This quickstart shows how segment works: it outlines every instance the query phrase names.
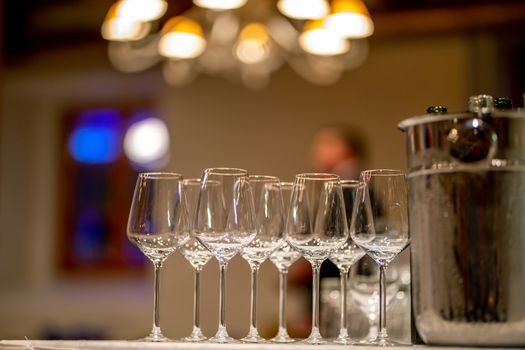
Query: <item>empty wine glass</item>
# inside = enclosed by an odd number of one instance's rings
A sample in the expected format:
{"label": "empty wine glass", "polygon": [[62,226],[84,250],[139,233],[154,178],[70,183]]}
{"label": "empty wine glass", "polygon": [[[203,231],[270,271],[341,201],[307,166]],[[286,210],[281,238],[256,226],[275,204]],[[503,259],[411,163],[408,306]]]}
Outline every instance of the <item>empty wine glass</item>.
{"label": "empty wine glass", "polygon": [[225,322],[225,275],[228,262],[245,246],[251,242],[257,233],[253,199],[247,171],[242,169],[230,168],[209,168],[204,171],[201,180],[201,186],[194,227],[194,235],[205,247],[209,249],[218,261],[220,269],[219,320],[218,332],[207,341],[218,343],[237,342],[227,334]]}
{"label": "empty wine glass", "polygon": [[136,245],[152,262],[154,266],[154,309],[153,326],[150,335],[141,340],[146,341],[152,341],[157,342],[170,340],[162,334],[160,326],[159,305],[160,270],[166,258],[189,239],[188,221],[181,204],[181,192],[182,176],[174,173],[140,173],[138,177],[131,206],[127,228],[128,239]]}
{"label": "empty wine glass", "polygon": [[[353,342],[348,333],[347,314],[347,288],[349,271],[353,264],[363,257],[365,253],[360,247],[356,245],[351,236],[348,236],[347,241],[341,246],[332,252],[329,258],[338,268],[340,273],[340,329],[338,337],[334,341],[335,343],[347,345],[348,344],[352,344]],[[340,181],[343,193],[345,204],[347,219],[351,219],[351,216],[353,205],[357,190],[360,185],[359,181],[351,180]]]}
{"label": "empty wine glass", "polygon": [[348,233],[343,196],[339,176],[331,174],[312,173],[296,175],[293,188],[290,209],[286,222],[286,237],[289,244],[300,252],[312,264],[313,278],[313,301],[312,329],[308,338],[302,341],[309,344],[321,344],[326,343],[319,332],[319,276],[321,263],[336,249],[340,247],[348,239]]}
{"label": "empty wine glass", "polygon": [[[286,300],[287,276],[289,267],[297,260],[301,257],[300,253],[294,249],[284,240],[283,240],[278,248],[270,255],[270,259],[277,268],[279,272],[279,326],[277,335],[271,339],[272,342],[281,343],[288,343],[296,341],[290,337],[287,331],[286,324]],[[293,184],[292,182],[281,182],[281,191],[283,199],[283,209],[284,217],[285,219],[289,210]]]}
{"label": "empty wine glass", "polygon": [[379,266],[379,289],[380,293],[379,312],[379,330],[377,338],[368,343],[383,346],[397,345],[397,343],[389,339],[386,328],[386,283],[385,270],[389,263],[409,244],[407,197],[405,174],[401,171],[380,169],[363,171],[360,176],[361,185],[357,191],[350,229],[351,235],[354,240]]}
{"label": "empty wine glass", "polygon": [[[200,328],[200,274],[203,268],[211,258],[213,256],[210,251],[206,248],[194,237],[193,232],[188,242],[181,246],[179,250],[184,257],[188,260],[194,269],[194,283],[193,328],[191,334],[182,340],[193,342],[206,340]],[[192,230],[194,223],[196,210],[200,192],[200,179],[185,179],[183,182],[183,198],[188,217],[188,221]],[[208,185],[213,187],[213,182]]]}
{"label": "empty wine glass", "polygon": [[251,273],[251,290],[250,327],[248,335],[241,340],[245,342],[256,343],[260,343],[266,340],[259,335],[257,329],[256,314],[257,298],[257,277],[260,266],[280,244],[282,242],[284,218],[283,217],[283,201],[280,186],[280,182],[277,177],[256,175],[249,177],[251,187],[254,199],[254,205],[256,216],[256,223],[257,233],[254,239],[247,245],[242,248],[241,255],[250,265]]}

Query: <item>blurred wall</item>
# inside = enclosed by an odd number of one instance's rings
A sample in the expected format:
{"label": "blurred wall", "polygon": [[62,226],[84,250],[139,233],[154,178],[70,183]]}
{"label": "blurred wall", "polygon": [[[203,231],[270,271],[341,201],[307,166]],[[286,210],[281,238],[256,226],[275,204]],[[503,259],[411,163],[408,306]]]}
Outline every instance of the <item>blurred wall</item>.
{"label": "blurred wall", "polygon": [[[473,41],[468,36],[436,36],[371,42],[369,59],[362,67],[346,73],[337,84],[327,87],[315,86],[303,80],[286,67],[273,76],[269,87],[260,91],[252,91],[218,78],[202,76],[185,88],[170,88],[165,85],[158,70],[132,75],[117,74],[109,67],[102,49],[88,47],[49,53],[39,56],[8,71],[3,82],[0,147],[0,338],[38,337],[45,326],[64,330],[79,327],[104,330],[111,338],[136,338],[148,332],[151,321],[151,275],[140,278],[66,278],[57,274],[53,263],[57,225],[57,174],[61,150],[58,146],[58,131],[64,111],[71,107],[111,104],[116,101],[150,101],[168,121],[172,137],[170,169],[183,173],[185,177],[196,177],[206,166],[235,166],[247,168],[252,173],[273,174],[290,181],[294,174],[309,170],[308,153],[311,134],[321,125],[329,121],[348,121],[355,124],[365,133],[370,145],[369,167],[405,168],[403,135],[395,126],[403,118],[424,112],[428,105],[445,104],[452,110],[463,110],[468,96],[475,92],[471,86]],[[166,335],[178,338],[189,334],[191,327],[192,269],[177,253],[166,262],[162,292],[162,321]],[[248,329],[249,299],[249,267],[237,257],[228,270],[228,325],[233,336],[243,336]],[[277,274],[274,267],[266,262],[260,274],[260,327],[265,336],[277,328]],[[217,318],[217,264],[213,262],[204,270],[202,303],[204,332],[208,335],[215,333]],[[491,37],[482,40],[489,49]]]}

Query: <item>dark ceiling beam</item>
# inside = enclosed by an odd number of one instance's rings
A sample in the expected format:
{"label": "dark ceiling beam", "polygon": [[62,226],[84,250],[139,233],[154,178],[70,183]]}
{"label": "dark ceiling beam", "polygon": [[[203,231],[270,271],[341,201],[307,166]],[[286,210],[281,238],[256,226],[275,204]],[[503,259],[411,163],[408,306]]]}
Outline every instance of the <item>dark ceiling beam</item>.
{"label": "dark ceiling beam", "polygon": [[485,4],[418,10],[411,10],[374,14],[372,12],[372,18],[375,24],[375,31],[374,36],[379,38],[443,33],[464,31],[501,26],[518,23],[525,23],[525,1],[513,3]]}

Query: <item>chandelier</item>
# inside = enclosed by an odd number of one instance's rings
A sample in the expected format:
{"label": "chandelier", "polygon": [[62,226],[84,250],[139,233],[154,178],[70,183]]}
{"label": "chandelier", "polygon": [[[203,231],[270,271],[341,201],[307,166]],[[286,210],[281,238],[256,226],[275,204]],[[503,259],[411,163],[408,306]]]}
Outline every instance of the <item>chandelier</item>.
{"label": "chandelier", "polygon": [[368,53],[367,37],[373,34],[374,26],[365,4],[360,0],[282,0],[276,2],[271,0],[193,0],[194,6],[181,14],[169,19],[162,24],[160,20],[167,11],[168,5],[165,0],[119,0],[111,6],[102,25],[101,34],[108,42],[108,56],[114,67],[122,72],[140,72],[162,61],[164,78],[169,84],[177,86],[188,84],[200,73],[222,76],[231,80],[239,81],[251,88],[261,88],[268,84],[271,74],[286,63],[296,72],[308,81],[322,85],[328,85],[336,82],[344,71],[356,68],[366,60]]}

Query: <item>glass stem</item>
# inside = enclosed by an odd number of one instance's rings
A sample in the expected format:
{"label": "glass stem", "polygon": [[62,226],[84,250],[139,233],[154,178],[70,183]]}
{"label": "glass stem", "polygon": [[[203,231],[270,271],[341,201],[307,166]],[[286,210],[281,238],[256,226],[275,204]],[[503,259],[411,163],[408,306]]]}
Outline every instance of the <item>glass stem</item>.
{"label": "glass stem", "polygon": [[226,284],[225,278],[227,263],[221,262],[220,263],[220,284],[219,307],[219,331],[224,330],[226,329],[225,314],[225,306],[226,292],[225,287],[226,289],[225,282]]}
{"label": "glass stem", "polygon": [[279,300],[279,329],[285,329],[286,327],[286,304],[287,282],[287,272],[288,272],[285,268],[285,270],[280,271],[279,278],[280,289]]}
{"label": "glass stem", "polygon": [[252,330],[256,330],[257,328],[257,319],[256,315],[257,309],[257,278],[258,274],[259,266],[258,264],[254,264],[251,268],[251,309],[250,314],[251,322],[250,326]]}
{"label": "glass stem", "polygon": [[319,297],[320,273],[320,269],[321,263],[317,262],[312,263],[313,282],[312,291],[313,289],[312,308],[312,333],[319,333]]}
{"label": "glass stem", "polygon": [[379,267],[380,277],[379,290],[380,294],[379,315],[379,337],[384,338],[387,336],[386,329],[386,285],[385,266],[381,265]]}
{"label": "glass stem", "polygon": [[200,306],[199,302],[200,298],[200,269],[195,269],[194,280],[194,306],[193,310],[194,326],[196,328],[200,328]]}
{"label": "glass stem", "polygon": [[153,326],[153,332],[160,331],[160,306],[159,302],[160,296],[160,273],[162,265],[162,262],[154,262],[154,303]]}
{"label": "glass stem", "polygon": [[348,268],[341,268],[340,271],[340,327],[342,332],[346,332],[347,328],[347,294]]}

